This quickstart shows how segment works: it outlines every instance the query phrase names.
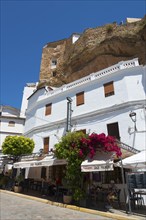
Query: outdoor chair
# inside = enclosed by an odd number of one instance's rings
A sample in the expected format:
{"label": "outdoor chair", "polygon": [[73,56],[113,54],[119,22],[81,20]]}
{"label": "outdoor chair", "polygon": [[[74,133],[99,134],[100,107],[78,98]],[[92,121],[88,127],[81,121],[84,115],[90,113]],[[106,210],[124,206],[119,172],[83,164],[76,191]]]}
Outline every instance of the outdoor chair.
{"label": "outdoor chair", "polygon": [[129,198],[131,202],[132,206],[133,204],[134,210],[136,207],[136,203],[137,205],[138,206],[142,206],[143,203],[144,205],[144,201],[143,197],[139,196],[136,196],[134,193],[134,189],[130,189],[128,190],[129,192]]}
{"label": "outdoor chair", "polygon": [[29,189],[29,179],[24,179],[22,186],[24,191],[26,190],[27,193]]}
{"label": "outdoor chair", "polygon": [[96,191],[92,189],[91,191],[90,189],[90,195],[89,193],[91,202],[92,205],[96,205],[97,199]]}

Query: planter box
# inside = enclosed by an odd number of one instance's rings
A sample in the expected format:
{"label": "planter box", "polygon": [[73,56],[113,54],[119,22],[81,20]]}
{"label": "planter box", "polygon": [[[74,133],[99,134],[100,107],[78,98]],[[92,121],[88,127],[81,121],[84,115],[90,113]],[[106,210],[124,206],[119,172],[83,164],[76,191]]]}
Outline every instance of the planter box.
{"label": "planter box", "polygon": [[72,200],[72,196],[68,195],[63,195],[63,202],[66,204],[70,204]]}
{"label": "planter box", "polygon": [[22,192],[22,186],[14,186],[14,192],[18,193]]}

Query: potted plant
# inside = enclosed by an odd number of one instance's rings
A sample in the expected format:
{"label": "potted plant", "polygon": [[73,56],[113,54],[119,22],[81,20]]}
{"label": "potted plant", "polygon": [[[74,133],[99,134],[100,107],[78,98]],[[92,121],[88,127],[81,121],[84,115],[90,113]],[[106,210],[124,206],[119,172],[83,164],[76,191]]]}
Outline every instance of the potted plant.
{"label": "potted plant", "polygon": [[66,204],[70,204],[72,200],[72,191],[70,186],[69,188],[69,184],[66,182],[68,182],[66,178],[63,178],[62,183],[64,188],[66,189],[63,193],[63,202]]}
{"label": "potted plant", "polygon": [[67,190],[67,192],[63,194],[63,202],[66,204],[70,204],[72,200],[72,194],[71,190]]}
{"label": "potted plant", "polygon": [[24,180],[24,178],[22,174],[21,174],[17,176],[15,180],[14,191],[14,192],[18,193],[22,192],[22,183]]}

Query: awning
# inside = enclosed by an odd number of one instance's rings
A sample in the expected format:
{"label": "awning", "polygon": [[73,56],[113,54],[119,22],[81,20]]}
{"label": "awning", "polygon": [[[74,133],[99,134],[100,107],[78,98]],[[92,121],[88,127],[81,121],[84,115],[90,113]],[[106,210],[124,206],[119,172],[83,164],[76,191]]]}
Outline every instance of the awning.
{"label": "awning", "polygon": [[46,156],[44,159],[36,161],[37,160],[33,161],[26,161],[14,163],[13,166],[15,168],[22,168],[35,167],[50,166],[59,165],[63,165],[67,163],[66,160],[62,159],[58,159],[53,157],[54,156]]}
{"label": "awning", "polygon": [[91,172],[104,171],[108,171],[113,170],[113,159],[114,155],[113,153],[99,152],[91,159],[89,157],[84,161],[82,162],[81,167],[81,171],[84,172]]}
{"label": "awning", "polygon": [[[132,156],[126,158],[122,160],[122,164],[124,168],[132,169],[143,170],[141,169],[146,169],[146,150],[144,150],[139,153]],[[120,161],[116,163],[115,162],[115,166],[121,166],[121,161]]]}

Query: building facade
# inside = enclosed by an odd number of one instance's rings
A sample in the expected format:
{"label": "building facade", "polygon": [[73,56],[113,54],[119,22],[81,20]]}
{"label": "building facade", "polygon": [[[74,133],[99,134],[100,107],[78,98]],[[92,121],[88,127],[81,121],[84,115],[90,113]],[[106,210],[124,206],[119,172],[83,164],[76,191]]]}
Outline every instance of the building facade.
{"label": "building facade", "polygon": [[1,147],[3,142],[7,136],[23,135],[25,122],[25,112],[27,108],[28,102],[27,98],[35,91],[37,83],[28,83],[24,88],[22,102],[21,106],[21,110],[18,109],[11,106],[7,106],[1,105],[0,108],[0,151],[2,150]]}
{"label": "building facade", "polygon": [[[137,58],[129,61],[123,61],[110,67],[89,75],[85,77],[68,84],[66,84],[58,88],[51,89],[47,87],[37,89],[28,99],[28,106],[26,112],[26,119],[24,135],[33,139],[35,143],[35,147],[34,152],[37,152],[42,149],[46,153],[53,149],[55,144],[59,141],[62,136],[66,134],[66,130],[77,131],[82,130],[87,133],[105,133],[114,136],[122,142],[138,150],[142,150],[146,148],[146,126],[145,128],[146,122],[146,86],[146,66],[140,65]],[[131,112],[135,118],[131,117]]]}
{"label": "building facade", "polygon": [[14,108],[10,106],[0,106],[0,151],[3,142],[7,136],[22,135],[24,130],[25,117],[20,117],[20,110],[16,108]]}

